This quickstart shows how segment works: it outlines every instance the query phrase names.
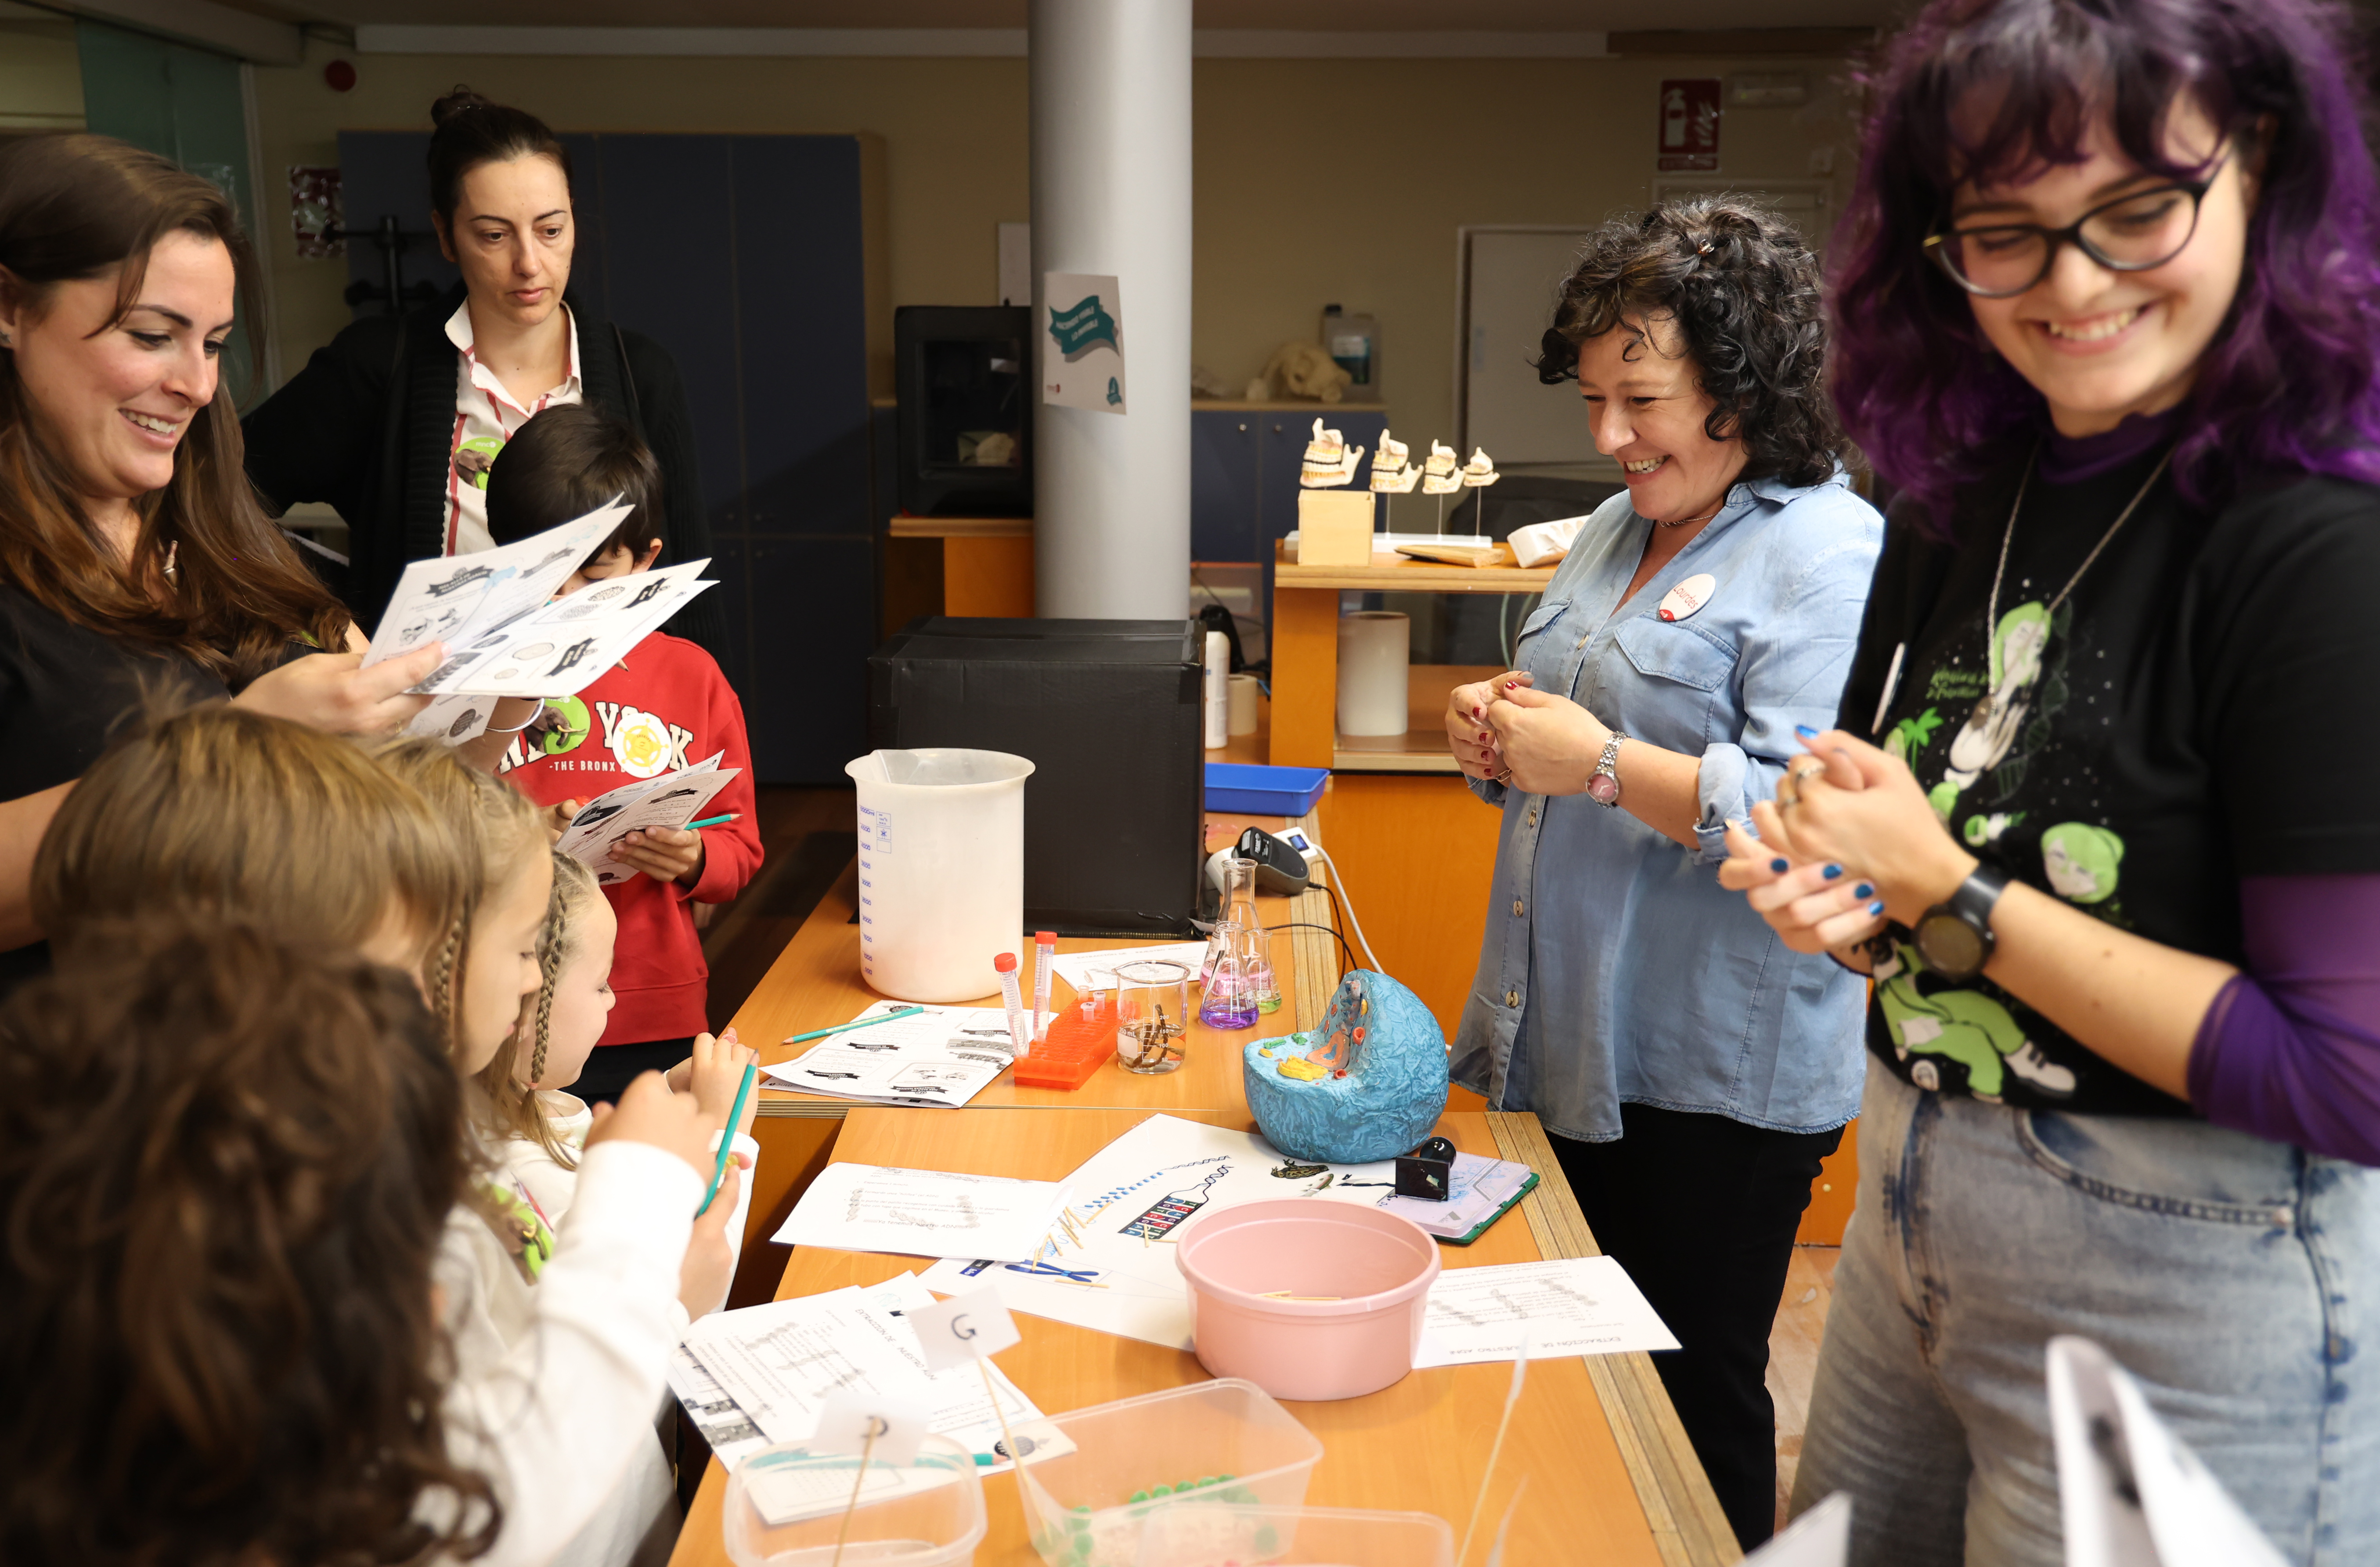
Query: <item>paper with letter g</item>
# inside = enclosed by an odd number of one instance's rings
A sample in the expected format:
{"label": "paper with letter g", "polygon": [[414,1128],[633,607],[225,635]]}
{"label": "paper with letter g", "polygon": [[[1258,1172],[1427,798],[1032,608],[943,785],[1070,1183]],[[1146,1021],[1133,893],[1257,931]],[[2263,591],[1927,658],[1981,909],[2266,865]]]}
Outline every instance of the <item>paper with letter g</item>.
{"label": "paper with letter g", "polygon": [[929,1370],[940,1371],[987,1357],[1019,1342],[1021,1338],[995,1286],[989,1285],[943,1301],[929,1309],[909,1310],[905,1318],[917,1332]]}

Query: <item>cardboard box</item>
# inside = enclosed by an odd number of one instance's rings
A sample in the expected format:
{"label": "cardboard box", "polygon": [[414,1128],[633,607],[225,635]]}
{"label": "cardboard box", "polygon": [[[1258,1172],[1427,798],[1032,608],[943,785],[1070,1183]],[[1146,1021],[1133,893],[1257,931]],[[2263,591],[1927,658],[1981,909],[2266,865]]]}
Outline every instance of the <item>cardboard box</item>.
{"label": "cardboard box", "polygon": [[1025,928],[1081,936],[1191,937],[1203,856],[1202,626],[1198,622],[921,617],[887,642],[868,661],[869,737],[873,748],[964,747],[1008,752],[1036,763],[1025,788]]}
{"label": "cardboard box", "polygon": [[1298,564],[1318,565],[1369,565],[1373,554],[1374,497],[1367,490],[1350,489],[1302,490],[1299,495],[1299,531]]}

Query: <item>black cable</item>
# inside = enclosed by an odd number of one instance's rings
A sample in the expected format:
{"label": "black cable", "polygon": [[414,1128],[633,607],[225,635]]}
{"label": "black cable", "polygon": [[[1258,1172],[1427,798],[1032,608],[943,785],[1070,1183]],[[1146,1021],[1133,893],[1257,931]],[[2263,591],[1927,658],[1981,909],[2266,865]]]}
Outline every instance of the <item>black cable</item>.
{"label": "black cable", "polygon": [[[1324,890],[1330,900],[1336,920],[1342,929],[1348,925],[1349,917],[1333,881],[1325,881]],[[1342,935],[1341,943],[1347,951],[1350,968],[1354,967],[1353,949]]]}
{"label": "black cable", "polygon": [[1313,922],[1293,921],[1278,926],[1266,928],[1269,931],[1299,929],[1322,930],[1333,936],[1342,952],[1342,966],[1339,972],[1342,976],[1355,966],[1353,951],[1342,935],[1331,927]]}

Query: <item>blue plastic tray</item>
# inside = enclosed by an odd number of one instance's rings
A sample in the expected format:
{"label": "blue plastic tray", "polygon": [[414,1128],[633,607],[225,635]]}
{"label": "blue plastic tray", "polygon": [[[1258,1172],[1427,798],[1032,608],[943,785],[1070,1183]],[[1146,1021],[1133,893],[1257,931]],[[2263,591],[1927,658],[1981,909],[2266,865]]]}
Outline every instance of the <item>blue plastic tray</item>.
{"label": "blue plastic tray", "polygon": [[1330,773],[1328,769],[1209,762],[1205,764],[1204,805],[1208,810],[1300,817],[1311,810],[1322,794]]}

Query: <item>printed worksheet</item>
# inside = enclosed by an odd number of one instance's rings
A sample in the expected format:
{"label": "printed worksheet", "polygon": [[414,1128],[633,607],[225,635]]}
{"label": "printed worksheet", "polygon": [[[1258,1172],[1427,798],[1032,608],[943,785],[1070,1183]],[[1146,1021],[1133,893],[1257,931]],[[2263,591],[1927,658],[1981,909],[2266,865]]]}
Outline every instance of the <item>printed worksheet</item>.
{"label": "printed worksheet", "polygon": [[777,1244],[948,1257],[1024,1260],[1040,1243],[1064,1194],[1057,1183],[836,1162],[817,1176],[772,1240]]}
{"label": "printed worksheet", "polygon": [[1598,1257],[1445,1269],[1432,1286],[1422,1341],[1414,1359],[1416,1367],[1515,1359],[1525,1345],[1530,1359],[1675,1349],[1681,1346],[1615,1259]]}
{"label": "printed worksheet", "polygon": [[942,1260],[925,1271],[924,1282],[939,1294],[957,1294],[994,1277],[1010,1308],[1172,1347],[1191,1347],[1188,1292],[1172,1257],[1176,1230],[1202,1212],[1264,1198],[1307,1197],[1376,1205],[1393,1191],[1393,1161],[1344,1166],[1289,1158],[1255,1134],[1155,1114],[1085,1162],[1062,1183],[1069,1196],[1038,1251],[1022,1262]]}
{"label": "printed worksheet", "polygon": [[727,1468],[733,1471],[748,1453],[769,1444],[767,1437],[683,1342],[673,1351],[667,1368],[668,1385],[715,1454]]}
{"label": "printed worksheet", "polygon": [[613,530],[629,510],[616,502],[534,537],[483,552],[407,563],[363,662],[366,668],[438,640],[445,642],[450,655],[544,606],[579,565]]}
{"label": "printed worksheet", "polygon": [[[1012,1060],[1012,1043],[1004,1009],[929,1006],[910,1016],[820,1039],[805,1055],[761,1068],[777,1087],[824,1096],[899,1105],[963,1105],[1006,1070]],[[871,1004],[854,1022],[908,1009],[908,1003],[886,1001]]]}
{"label": "printed worksheet", "polygon": [[503,696],[563,696],[574,694],[612,667],[691,599],[716,584],[696,577],[710,563],[706,559],[597,584],[501,625],[465,643],[419,689]]}
{"label": "printed worksheet", "polygon": [[2060,1334],[2046,1346],[2046,1377],[2067,1561],[2072,1567],[2281,1567],[2285,1558],[2198,1456],[2157,1417],[2137,1380],[2095,1341]]}
{"label": "printed worksheet", "polygon": [[445,644],[447,660],[413,690],[437,696],[567,696],[584,687],[698,594],[715,584],[698,579],[708,558],[601,583],[557,601],[552,596],[627,513],[617,502],[528,540],[478,553],[408,563],[383,614],[363,665],[371,665],[437,641]]}
{"label": "printed worksheet", "polygon": [[438,740],[449,746],[458,746],[477,737],[487,729],[497,698],[484,696],[453,695],[434,699],[405,728],[406,735]]}
{"label": "printed worksheet", "polygon": [[631,832],[657,828],[683,828],[699,816],[711,800],[742,770],[720,767],[723,751],[685,769],[623,785],[586,802],[555,844],[556,850],[580,859],[595,871],[599,884],[610,885],[630,880],[638,871],[612,857],[613,849]]}
{"label": "printed worksheet", "polygon": [[[671,1368],[671,1385],[706,1435],[715,1428],[735,1447],[734,1456],[713,1442],[731,1468],[763,1444],[808,1440],[827,1395],[843,1389],[882,1392],[925,1406],[929,1430],[955,1440],[978,1457],[978,1474],[999,1473],[1013,1462],[1002,1444],[1002,1430],[1042,1420],[1041,1413],[993,1362],[987,1364],[999,1408],[986,1392],[984,1371],[974,1365],[929,1374],[915,1331],[902,1319],[906,1312],[933,1304],[916,1273],[904,1273],[879,1285],[844,1289],[736,1311],[714,1313],[695,1322]],[[1046,1442],[1025,1452],[1027,1461],[1073,1450]]]}

